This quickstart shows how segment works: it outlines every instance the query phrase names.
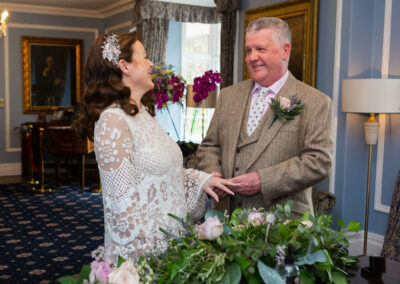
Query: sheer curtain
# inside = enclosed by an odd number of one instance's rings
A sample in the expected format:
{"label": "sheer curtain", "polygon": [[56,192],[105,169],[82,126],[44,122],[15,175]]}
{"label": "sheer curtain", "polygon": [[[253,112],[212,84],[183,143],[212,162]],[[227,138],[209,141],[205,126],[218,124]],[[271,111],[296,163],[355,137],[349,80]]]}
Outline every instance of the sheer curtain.
{"label": "sheer curtain", "polygon": [[168,30],[169,20],[173,20],[179,22],[217,23],[220,21],[216,8],[203,7],[162,2],[146,0],[140,0],[135,4],[133,15],[133,23],[137,28],[137,30],[140,34],[144,46],[150,59],[152,60],[154,64],[159,64],[165,60],[165,54],[168,35]]}

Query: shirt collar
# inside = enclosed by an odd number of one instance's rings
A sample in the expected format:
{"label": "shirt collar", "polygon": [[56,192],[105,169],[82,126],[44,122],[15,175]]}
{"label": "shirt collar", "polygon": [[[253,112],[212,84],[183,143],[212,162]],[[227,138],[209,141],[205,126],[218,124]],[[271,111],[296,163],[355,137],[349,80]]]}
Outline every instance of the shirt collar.
{"label": "shirt collar", "polygon": [[[270,90],[271,91],[276,95],[280,90],[286,82],[289,76],[289,71],[287,70],[283,76],[278,80],[270,86],[267,86]],[[257,83],[256,82],[253,88],[252,93],[253,95],[256,91],[257,93],[257,88],[261,87],[265,87]]]}

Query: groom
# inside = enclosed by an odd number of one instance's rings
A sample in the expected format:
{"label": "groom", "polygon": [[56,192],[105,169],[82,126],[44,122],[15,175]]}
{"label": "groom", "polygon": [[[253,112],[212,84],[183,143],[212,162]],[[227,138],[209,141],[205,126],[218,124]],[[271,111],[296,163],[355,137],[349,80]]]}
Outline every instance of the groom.
{"label": "groom", "polygon": [[[197,151],[199,169],[221,175],[225,178],[230,178],[236,185],[230,187],[236,194],[217,203],[217,209],[232,212],[236,207],[266,208],[276,203],[293,200],[293,213],[301,214],[308,210],[313,213],[311,186],[323,180],[329,175],[331,166],[332,141],[330,136],[332,120],[332,106],[331,99],[317,90],[297,80],[287,69],[291,50],[291,33],[287,24],[279,18],[267,17],[254,20],[247,28],[245,38],[246,62],[251,78],[247,80],[221,90],[215,111],[206,136]],[[292,113],[294,119],[284,122],[276,116],[276,112],[271,106],[271,98],[282,102],[281,107],[286,107],[287,101],[295,95],[305,105],[299,114]],[[291,107],[296,106],[293,100]],[[225,195],[220,193],[221,198]]]}

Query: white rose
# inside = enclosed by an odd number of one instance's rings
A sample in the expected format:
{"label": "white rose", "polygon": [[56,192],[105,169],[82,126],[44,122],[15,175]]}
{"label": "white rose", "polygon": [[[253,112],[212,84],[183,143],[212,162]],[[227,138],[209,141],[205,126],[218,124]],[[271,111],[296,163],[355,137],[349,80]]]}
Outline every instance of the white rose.
{"label": "white rose", "polygon": [[266,222],[268,224],[274,224],[276,220],[276,218],[274,214],[268,214],[266,217],[265,223]]}
{"label": "white rose", "polygon": [[206,221],[202,224],[200,226],[198,230],[198,237],[199,239],[208,240],[214,240],[221,236],[223,232],[223,226],[221,222],[219,220],[217,216],[213,216],[215,217],[208,217]]}
{"label": "white rose", "polygon": [[313,222],[309,220],[304,220],[306,221],[301,221],[301,224],[310,229],[313,227]]}
{"label": "white rose", "polygon": [[248,216],[248,221],[252,226],[257,227],[255,226],[260,226],[263,222],[263,214],[258,212],[251,212]]}
{"label": "white rose", "polygon": [[280,103],[281,108],[284,110],[288,110],[290,108],[291,104],[291,103],[290,99],[284,97],[280,97],[279,101]]}
{"label": "white rose", "polygon": [[123,263],[122,263],[120,267],[115,269],[114,271],[109,274],[109,282],[113,284],[138,284],[140,283],[140,279],[138,274],[132,262],[133,261],[127,261]]}

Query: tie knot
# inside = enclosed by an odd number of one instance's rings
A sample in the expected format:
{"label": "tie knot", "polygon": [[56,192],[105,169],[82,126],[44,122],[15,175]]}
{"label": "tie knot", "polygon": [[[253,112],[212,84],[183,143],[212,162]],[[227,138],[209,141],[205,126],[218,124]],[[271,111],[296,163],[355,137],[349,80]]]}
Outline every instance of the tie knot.
{"label": "tie knot", "polygon": [[265,98],[269,93],[270,91],[271,90],[267,87],[259,87],[258,90],[260,96]]}

